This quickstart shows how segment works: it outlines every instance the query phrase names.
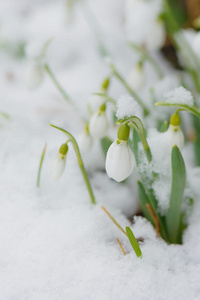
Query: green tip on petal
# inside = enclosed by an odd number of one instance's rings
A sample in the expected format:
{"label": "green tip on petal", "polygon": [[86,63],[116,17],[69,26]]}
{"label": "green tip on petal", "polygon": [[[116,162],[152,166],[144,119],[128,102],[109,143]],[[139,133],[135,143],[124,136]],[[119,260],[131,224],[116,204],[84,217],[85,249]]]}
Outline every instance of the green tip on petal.
{"label": "green tip on petal", "polygon": [[106,108],[106,104],[104,102],[100,107],[99,111],[101,112],[105,112]]}
{"label": "green tip on petal", "polygon": [[121,124],[118,130],[117,137],[117,138],[121,140],[128,140],[130,131],[130,127],[126,124],[122,125]]}
{"label": "green tip on petal", "polygon": [[181,120],[181,119],[178,113],[176,111],[175,113],[171,115],[170,122],[171,125],[176,126],[180,126]]}
{"label": "green tip on petal", "polygon": [[109,86],[110,82],[110,78],[108,77],[106,77],[101,86],[101,90],[105,92],[106,92]]}

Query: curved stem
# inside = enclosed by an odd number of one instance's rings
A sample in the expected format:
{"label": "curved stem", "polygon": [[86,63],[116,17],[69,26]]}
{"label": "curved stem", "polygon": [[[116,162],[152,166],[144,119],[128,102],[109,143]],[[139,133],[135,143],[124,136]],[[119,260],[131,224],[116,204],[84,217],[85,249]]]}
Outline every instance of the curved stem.
{"label": "curved stem", "polygon": [[55,85],[62,95],[66,101],[71,102],[71,100],[69,96],[62,87],[58,81],[55,77],[52,71],[48,65],[47,63],[46,65],[45,63],[44,68],[52,80]]}
{"label": "curved stem", "polygon": [[96,204],[95,197],[93,193],[92,187],[91,187],[87,173],[84,166],[83,162],[78,145],[74,137],[67,131],[62,128],[56,126],[52,124],[49,124],[50,126],[59,130],[65,133],[69,138],[70,139],[66,142],[71,142],[72,144],[77,157],[78,162],[81,172],[83,176],[84,181],[88,190],[92,204]]}

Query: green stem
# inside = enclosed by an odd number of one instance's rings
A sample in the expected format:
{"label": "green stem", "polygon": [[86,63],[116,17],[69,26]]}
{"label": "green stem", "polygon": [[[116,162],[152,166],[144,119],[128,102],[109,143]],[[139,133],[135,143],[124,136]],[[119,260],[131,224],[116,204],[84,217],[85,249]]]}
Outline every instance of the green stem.
{"label": "green stem", "polygon": [[48,65],[47,63],[46,65],[45,63],[44,68],[52,80],[55,85],[62,95],[66,101],[71,102],[71,100],[69,96],[62,87],[58,81],[55,77],[52,71]]}
{"label": "green stem", "polygon": [[37,187],[41,186],[40,185],[40,179],[41,171],[43,163],[44,157],[46,152],[47,144],[44,145],[46,146],[44,146],[40,161],[38,172],[37,181]]}
{"label": "green stem", "polygon": [[83,176],[84,181],[88,190],[92,204],[96,204],[96,203],[92,188],[90,184],[88,176],[84,166],[83,162],[78,145],[74,137],[67,131],[62,128],[56,126],[52,124],[49,125],[65,133],[69,138],[69,140],[72,144],[77,157],[78,162],[81,172]]}
{"label": "green stem", "polygon": [[140,104],[143,109],[144,113],[144,115],[148,116],[147,115],[149,114],[149,110],[138,95],[128,84],[121,75],[116,69],[114,65],[112,64],[111,63],[110,67],[114,76],[122,83],[128,92],[129,93],[131,94],[138,103],[139,104]]}
{"label": "green stem", "polygon": [[164,74],[161,69],[157,62],[153,59],[145,49],[131,42],[128,42],[128,43],[131,47],[132,48],[141,55],[143,59],[149,61],[149,62],[155,70],[159,77],[160,78],[162,79],[164,76]]}

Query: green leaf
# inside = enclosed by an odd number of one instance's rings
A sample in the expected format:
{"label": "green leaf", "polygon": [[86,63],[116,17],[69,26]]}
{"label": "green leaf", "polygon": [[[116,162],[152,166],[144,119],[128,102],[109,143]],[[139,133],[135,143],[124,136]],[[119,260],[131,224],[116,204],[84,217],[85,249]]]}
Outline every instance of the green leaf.
{"label": "green leaf", "polygon": [[142,253],[138,243],[131,229],[129,228],[131,227],[126,227],[126,232],[131,245],[137,256],[138,257],[142,258]]}
{"label": "green leaf", "polygon": [[161,126],[160,128],[160,132],[162,132],[162,133],[166,131],[167,131],[167,130],[169,126],[169,125],[168,121],[164,121]]}
{"label": "green leaf", "polygon": [[138,148],[138,144],[140,141],[140,140],[139,136],[137,132],[133,127],[133,138],[130,144],[131,146],[131,148],[134,154],[137,167],[139,164],[139,155]]}
{"label": "green leaf", "polygon": [[182,156],[180,151],[176,145],[172,149],[171,157],[172,173],[172,177],[171,192],[169,208],[166,217],[166,222],[169,240],[172,243],[177,243],[180,239],[181,214],[182,214],[181,210],[181,206],[183,198],[184,191],[186,183],[186,173],[185,164]]}
{"label": "green leaf", "polygon": [[151,222],[153,226],[155,225],[150,213],[146,206],[147,203],[150,204],[150,199],[149,201],[148,195],[147,195],[145,190],[144,187],[140,181],[138,181],[138,193],[140,205],[142,209],[142,211],[144,215],[147,219],[147,220]]}
{"label": "green leaf", "polygon": [[102,138],[100,141],[103,152],[105,157],[106,157],[107,153],[107,152],[109,148],[113,142],[109,137],[104,137],[106,138]]}
{"label": "green leaf", "polygon": [[195,130],[195,134],[194,149],[196,163],[199,167],[200,165],[200,120],[194,117],[193,116],[192,122],[193,120],[193,125]]}

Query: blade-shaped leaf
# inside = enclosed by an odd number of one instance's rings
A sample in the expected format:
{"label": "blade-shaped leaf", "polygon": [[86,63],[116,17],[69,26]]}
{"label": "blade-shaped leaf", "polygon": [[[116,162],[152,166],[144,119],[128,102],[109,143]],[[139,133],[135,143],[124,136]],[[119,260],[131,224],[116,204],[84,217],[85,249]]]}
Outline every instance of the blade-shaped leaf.
{"label": "blade-shaped leaf", "polygon": [[138,257],[142,258],[142,253],[138,243],[131,229],[129,228],[131,227],[126,227],[126,232],[131,245],[135,252],[137,256]]}
{"label": "blade-shaped leaf", "polygon": [[179,235],[180,231],[181,215],[182,214],[181,209],[181,205],[183,197],[185,187],[186,183],[186,173],[185,164],[182,156],[180,151],[176,145],[172,149],[171,157],[172,173],[172,177],[171,192],[169,208],[166,217],[166,222],[169,240],[172,243],[177,243],[179,239],[180,241]]}

